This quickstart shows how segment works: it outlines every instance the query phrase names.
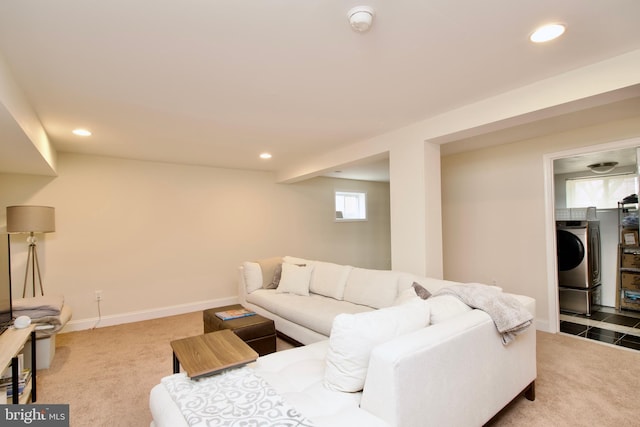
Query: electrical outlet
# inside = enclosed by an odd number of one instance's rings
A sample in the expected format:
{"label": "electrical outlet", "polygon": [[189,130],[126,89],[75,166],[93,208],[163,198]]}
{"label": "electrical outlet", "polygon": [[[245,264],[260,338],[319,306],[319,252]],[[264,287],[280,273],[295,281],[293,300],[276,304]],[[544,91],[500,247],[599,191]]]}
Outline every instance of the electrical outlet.
{"label": "electrical outlet", "polygon": [[96,290],[95,293],[95,300],[97,301],[101,301],[102,299],[102,290]]}

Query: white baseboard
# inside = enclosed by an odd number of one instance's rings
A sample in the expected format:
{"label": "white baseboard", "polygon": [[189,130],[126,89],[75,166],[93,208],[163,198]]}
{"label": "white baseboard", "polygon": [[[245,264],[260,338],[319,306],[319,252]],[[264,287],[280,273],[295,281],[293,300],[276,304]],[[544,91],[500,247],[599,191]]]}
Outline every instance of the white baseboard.
{"label": "white baseboard", "polygon": [[556,328],[551,329],[549,321],[547,320],[536,319],[535,322],[536,330],[539,330],[544,332],[555,333],[557,332]]}
{"label": "white baseboard", "polygon": [[203,301],[140,311],[119,314],[92,318],[73,320],[69,321],[59,333],[63,333],[104,327],[147,320],[200,311],[215,307],[234,304],[238,303],[238,297],[228,297],[219,299]]}

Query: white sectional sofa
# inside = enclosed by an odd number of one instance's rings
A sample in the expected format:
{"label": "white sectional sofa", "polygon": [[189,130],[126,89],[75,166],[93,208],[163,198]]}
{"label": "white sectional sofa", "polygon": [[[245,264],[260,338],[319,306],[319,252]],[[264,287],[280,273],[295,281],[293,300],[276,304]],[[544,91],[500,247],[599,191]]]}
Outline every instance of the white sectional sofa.
{"label": "white sectional sofa", "polygon": [[[248,367],[252,373],[265,380],[279,397],[304,417],[304,422],[281,425],[350,426],[482,426],[522,392],[533,401],[536,373],[536,347],[535,328],[531,326],[521,331],[507,346],[493,319],[485,312],[471,308],[451,295],[439,295],[423,300],[415,295],[414,282],[432,293],[457,283],[396,272],[371,270],[291,257],[254,262],[244,262],[240,270],[240,303],[274,320],[278,331],[305,345],[262,357]],[[187,425],[185,414],[164,385],[159,383],[151,392],[150,405],[156,427]],[[510,295],[522,311],[532,318],[535,311],[535,300],[526,296]],[[279,261],[284,261],[279,282],[272,279],[277,275]],[[175,376],[164,378],[163,383],[175,380]],[[193,418],[188,423],[197,425]]]}
{"label": "white sectional sofa", "polygon": [[[239,269],[238,292],[240,303],[262,315],[274,320],[277,332],[302,344],[308,344],[327,339],[330,334],[334,317],[341,313],[359,313],[392,306],[398,297],[416,281],[432,292],[455,282],[415,276],[407,273],[383,270],[374,270],[288,256],[243,263]],[[307,277],[296,277],[296,282],[293,286],[286,283],[273,283],[273,277],[281,263],[304,266],[309,273]]]}

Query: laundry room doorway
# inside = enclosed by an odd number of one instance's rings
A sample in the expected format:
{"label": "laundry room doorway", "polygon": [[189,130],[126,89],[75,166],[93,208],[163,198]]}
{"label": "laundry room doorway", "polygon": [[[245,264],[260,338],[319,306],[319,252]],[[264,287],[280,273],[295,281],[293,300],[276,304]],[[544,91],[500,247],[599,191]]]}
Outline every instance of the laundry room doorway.
{"label": "laundry room doorway", "polygon": [[[547,156],[545,160],[547,168],[547,200],[548,256],[554,256],[549,271],[555,275],[549,278],[549,301],[555,301],[555,311],[558,331],[595,339],[613,344],[621,345],[623,336],[636,339],[640,347],[640,311],[619,311],[619,292],[618,284],[620,271],[618,258],[620,233],[618,202],[634,195],[637,201],[640,140],[636,138],[596,147],[590,147]],[[588,280],[582,283],[560,283],[567,274],[562,272],[564,261],[560,259],[567,249],[565,234],[573,234],[575,239],[587,230],[588,219],[599,225],[599,257],[595,256],[595,248],[578,243],[570,247],[577,252],[569,257],[585,256],[592,265],[582,271],[576,267],[575,271],[583,275],[593,275],[595,267],[599,276],[599,281]],[[562,243],[558,241],[557,233],[563,233]],[[606,322],[619,322],[626,325],[611,325]],[[638,336],[626,335],[627,332]]]}

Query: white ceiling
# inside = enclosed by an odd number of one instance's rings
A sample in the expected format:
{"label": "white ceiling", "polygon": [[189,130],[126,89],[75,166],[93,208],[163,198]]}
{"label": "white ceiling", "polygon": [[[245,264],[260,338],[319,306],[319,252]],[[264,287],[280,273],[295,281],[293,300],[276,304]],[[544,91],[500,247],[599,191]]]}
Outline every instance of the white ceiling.
{"label": "white ceiling", "polygon": [[[15,81],[38,116],[53,146],[59,151],[212,166],[276,171],[326,152],[492,96],[622,54],[640,49],[640,0],[539,0],[533,1],[485,0],[367,1],[377,11],[371,31],[362,34],[351,31],[345,14],[360,1],[340,0],[214,0],[85,0],[3,0],[0,4],[0,51]],[[0,172],[16,166],[24,142],[6,122],[6,109],[0,109]],[[545,46],[530,44],[527,36],[536,26],[553,20],[567,23],[567,34]],[[94,136],[83,139],[70,134],[75,127],[89,127]],[[274,155],[268,162],[257,157],[264,150]],[[384,169],[387,161],[376,159],[377,169]]]}

